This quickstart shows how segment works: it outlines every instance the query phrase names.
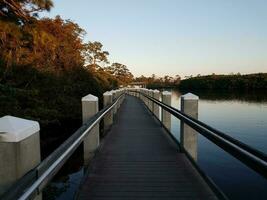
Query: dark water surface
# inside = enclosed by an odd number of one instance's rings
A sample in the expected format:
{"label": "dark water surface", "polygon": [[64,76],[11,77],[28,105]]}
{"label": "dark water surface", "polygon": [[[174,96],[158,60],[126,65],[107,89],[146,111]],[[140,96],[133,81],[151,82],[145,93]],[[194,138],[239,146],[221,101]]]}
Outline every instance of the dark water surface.
{"label": "dark water surface", "polygon": [[[207,91],[205,92],[193,92],[200,97],[199,106],[199,119],[204,122],[257,149],[267,153],[267,91],[251,92],[213,92]],[[244,165],[239,161],[228,154],[199,134],[198,141],[198,164],[201,168],[222,190],[230,199],[248,199],[267,200],[267,181]],[[82,150],[81,147],[71,158],[69,161],[46,189],[43,195],[43,200],[54,200],[73,199],[84,173]],[[172,132],[179,141],[180,139],[180,121],[172,116]],[[177,90],[172,90],[172,106],[180,109],[180,99],[181,93]]]}
{"label": "dark water surface", "polygon": [[[249,93],[233,92],[220,92],[216,93],[212,92],[193,92],[200,97],[199,104],[199,120],[200,120],[219,130],[220,130],[237,139],[263,152],[267,153],[267,92],[258,91],[260,92]],[[228,154],[199,134],[198,141],[198,158],[197,163],[201,168],[222,190],[230,199],[267,199],[267,181],[251,170],[239,161]],[[180,122],[172,116],[172,132],[179,141],[180,139]],[[180,109],[180,100],[181,92],[174,90],[172,93],[172,106]]]}

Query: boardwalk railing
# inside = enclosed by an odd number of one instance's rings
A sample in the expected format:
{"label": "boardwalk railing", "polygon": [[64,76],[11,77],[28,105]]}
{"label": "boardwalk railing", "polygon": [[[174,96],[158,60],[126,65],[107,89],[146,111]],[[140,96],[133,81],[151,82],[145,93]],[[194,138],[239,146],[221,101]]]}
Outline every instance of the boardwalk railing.
{"label": "boardwalk railing", "polygon": [[[177,109],[170,106],[148,95],[143,92],[135,90],[129,90],[132,92],[141,95],[150,101],[158,105],[164,110],[168,112],[185,123],[199,133],[205,137],[210,141],[231,155],[259,174],[267,180],[267,156],[266,154],[255,149],[245,144],[214,128],[198,120],[193,118]],[[187,150],[181,147],[183,151]],[[188,152],[187,155],[191,155]]]}
{"label": "boardwalk railing", "polygon": [[[93,135],[92,133],[101,120],[104,119],[106,129],[112,124],[113,113],[116,113],[118,108],[122,101],[125,95],[124,90],[119,90],[119,92],[113,93],[112,91],[104,94],[104,105],[106,105],[102,110],[93,115],[87,110],[83,112],[90,118],[84,118],[84,123],[77,131],[36,167],[30,171],[21,178],[3,194],[0,198],[5,200],[16,199],[24,200],[25,199],[33,199],[42,192],[45,187],[62,167],[67,160],[71,156],[81,143],[85,142],[87,137]],[[170,120],[170,117],[165,114],[168,113],[174,116],[205,137],[216,145],[236,158],[263,177],[267,179],[267,155],[233,138],[222,132],[217,130],[185,113],[160,101],[158,91],[152,95],[152,91],[141,92],[143,90],[127,90],[131,93],[141,98],[156,117],[159,119],[159,111],[158,107],[161,107],[162,111],[165,115],[162,115],[162,122]],[[205,173],[200,170],[194,160],[194,158],[182,144],[180,147],[183,152],[188,156],[196,168],[211,187],[218,195],[222,199],[224,199],[224,195],[209,178]],[[164,127],[170,132],[170,123],[163,123]],[[93,104],[89,103],[89,104],[98,109],[98,104]],[[168,102],[169,95],[168,98],[163,98],[163,102]],[[179,144],[179,142],[175,137],[171,135],[174,140]]]}
{"label": "boardwalk railing", "polygon": [[108,105],[100,111],[93,116],[85,123],[70,137],[61,145],[49,156],[44,160],[35,168],[30,171],[21,178],[13,185],[9,189],[9,190],[2,195],[0,199],[10,200],[16,199],[23,200],[28,199],[32,199],[36,196],[40,194],[45,187],[61,168],[68,159],[90,133],[91,130],[108,114],[114,109],[122,102],[124,95],[125,95],[123,90],[116,94],[116,97],[111,104]]}

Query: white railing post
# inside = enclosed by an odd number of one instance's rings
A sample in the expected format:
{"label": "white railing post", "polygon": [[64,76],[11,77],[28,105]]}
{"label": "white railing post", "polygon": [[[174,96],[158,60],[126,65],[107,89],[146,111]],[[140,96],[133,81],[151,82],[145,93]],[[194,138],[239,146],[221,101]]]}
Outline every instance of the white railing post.
{"label": "white railing post", "polygon": [[[181,121],[180,129],[181,129],[180,133],[180,137],[181,145],[191,156],[196,162],[197,158],[197,132],[189,126]],[[189,93],[182,96],[181,97],[181,111],[190,116],[196,119],[198,119],[198,103],[199,97],[193,94]]]}
{"label": "white railing post", "polygon": [[[84,140],[83,144],[84,148],[84,158],[85,164],[88,164],[94,154],[95,150],[98,148],[99,144],[99,124],[97,124],[90,132],[86,137]],[[97,97],[90,94],[82,98],[82,115],[83,123],[86,123],[90,118],[98,112],[98,97]]]}
{"label": "white railing post", "polygon": [[[145,105],[147,105],[147,101],[145,96],[144,95],[143,97],[143,101]],[[143,93],[145,95],[146,95],[146,88],[144,88]]]}
{"label": "white railing post", "polygon": [[[159,119],[159,106],[155,103],[153,103],[153,112],[155,116]],[[153,93],[153,98],[158,99],[156,100],[160,100],[160,94],[159,90],[154,90]]]}
{"label": "white railing post", "polygon": [[[153,103],[150,99],[149,101],[149,109],[152,113],[153,111]],[[149,97],[153,97],[153,91],[151,88],[148,93],[149,95]]]}
{"label": "white railing post", "polygon": [[[171,114],[163,109],[162,110],[162,119],[161,117],[163,125],[170,131],[171,129]],[[162,102],[170,106],[171,106],[171,92],[165,91],[163,92],[162,93]]]}
{"label": "white railing post", "polygon": [[140,100],[140,88],[139,88],[135,91],[137,91],[137,96]]}
{"label": "white railing post", "polygon": [[[149,105],[149,101],[147,97],[145,97],[145,103],[148,108]],[[144,95],[149,95],[149,93],[148,89],[145,89],[144,93],[146,94]]]}
{"label": "white railing post", "polygon": [[126,91],[124,87],[122,90],[122,94],[123,94],[121,101],[122,101],[122,104],[125,98]]}
{"label": "white railing post", "polygon": [[[40,162],[41,158],[40,149],[40,142],[39,129],[40,131],[39,123],[35,121],[32,121],[10,116],[5,116],[0,119],[0,195],[4,193],[8,188],[20,178],[32,169],[36,167]],[[35,199],[41,198],[40,194]]]}
{"label": "white railing post", "polygon": [[[117,94],[116,90],[112,90],[111,93],[112,91],[112,101],[114,102],[117,96]],[[113,113],[114,117],[116,115],[117,111],[117,105],[115,105],[113,109],[114,112]]]}
{"label": "white railing post", "polygon": [[141,94],[144,94],[144,88],[140,88],[140,94],[141,92],[140,97],[140,98],[144,103],[144,96]]}
{"label": "white railing post", "polygon": [[[119,91],[119,96],[123,94],[123,90],[121,88]],[[122,101],[123,103],[123,98],[120,98],[119,103],[121,107]]]}
{"label": "white railing post", "polygon": [[[112,125],[113,121],[113,109],[110,109],[112,110],[108,113],[106,115],[104,118],[104,131],[105,131],[109,130]],[[110,92],[105,92],[103,95],[103,101],[104,107],[108,105],[112,104],[112,93]]]}
{"label": "white railing post", "polygon": [[[144,94],[145,94],[145,88],[142,88],[142,94]],[[142,100],[145,104],[145,97],[142,95]]]}
{"label": "white railing post", "polygon": [[[117,91],[117,97],[119,97],[121,93],[121,90],[119,88]],[[117,104],[117,109],[119,110],[121,104],[120,99]]]}

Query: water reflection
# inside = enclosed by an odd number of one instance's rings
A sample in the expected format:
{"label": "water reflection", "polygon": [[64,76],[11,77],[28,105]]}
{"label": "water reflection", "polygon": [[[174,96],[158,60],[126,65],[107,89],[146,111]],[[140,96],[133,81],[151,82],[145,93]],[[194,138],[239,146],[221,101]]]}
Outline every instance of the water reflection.
{"label": "water reflection", "polygon": [[[195,91],[189,91],[199,96],[202,100],[206,100],[215,101],[213,100],[220,101],[240,101],[256,103],[262,103],[267,102],[267,96],[266,91],[262,90],[251,91],[233,90],[234,91],[216,90],[199,90]],[[187,91],[181,91],[183,94],[189,92]]]}
{"label": "water reflection", "polygon": [[[260,150],[267,153],[267,94],[261,91],[248,93],[235,92],[237,93],[225,92],[197,91],[193,93],[200,97],[199,104],[199,119],[204,122],[230,135],[235,138]],[[198,164],[205,172],[226,194],[231,199],[267,199],[267,181],[251,170],[239,161],[228,154],[199,134],[198,141]],[[172,133],[177,137],[178,141],[180,137],[180,122],[176,118],[172,117]],[[181,93],[187,93],[174,90],[172,93],[172,106],[180,109],[180,99]]]}
{"label": "water reflection", "polygon": [[83,154],[82,147],[79,147],[62,168],[48,185],[43,192],[43,199],[46,200],[59,200],[74,199],[74,198],[84,175],[84,171]]}
{"label": "water reflection", "polygon": [[[199,119],[204,122],[226,133],[239,140],[267,153],[267,93],[262,91],[241,93],[242,92],[227,92],[195,91],[194,93],[200,97],[199,104]],[[226,153],[201,135],[198,136],[198,164],[205,172],[226,194],[231,199],[267,199],[267,181],[251,170],[234,158]],[[43,193],[43,200],[53,200],[74,199],[77,190],[84,174],[83,159],[83,155],[82,148],[79,148],[45,190]],[[180,95],[186,93],[185,91],[172,90],[172,106],[180,109]],[[171,131],[179,141],[180,133],[180,121],[172,116],[172,124]]]}

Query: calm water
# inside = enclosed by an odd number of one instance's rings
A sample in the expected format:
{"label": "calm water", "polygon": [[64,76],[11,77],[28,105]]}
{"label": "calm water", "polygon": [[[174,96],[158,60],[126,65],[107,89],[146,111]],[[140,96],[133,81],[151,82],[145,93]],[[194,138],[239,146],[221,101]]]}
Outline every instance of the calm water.
{"label": "calm water", "polygon": [[[260,92],[251,94],[243,93],[244,94],[228,93],[208,93],[194,92],[200,97],[199,106],[199,120],[204,122],[257,149],[267,153],[267,93]],[[254,172],[249,169],[240,162],[228,154],[199,134],[198,141],[198,160],[197,162],[201,168],[223,191],[230,199],[267,199],[267,181]],[[180,122],[176,119],[172,117],[172,132],[179,141],[180,131]],[[172,91],[172,106],[180,109],[180,99],[181,93],[178,91]]]}
{"label": "calm water", "polygon": [[[199,106],[199,119],[204,122],[230,135],[235,138],[260,150],[267,153],[267,91],[264,92],[247,93],[229,92],[220,93],[208,92],[194,92],[200,97]],[[198,141],[198,163],[201,168],[222,190],[230,199],[255,199],[260,200],[262,199],[267,200],[267,181],[262,178],[254,172],[249,169],[237,160],[203,137],[199,134]],[[59,174],[47,188],[42,199],[49,200],[54,200],[73,199],[84,173],[82,153],[80,149],[63,168]],[[180,99],[181,93],[176,90],[172,90],[172,106],[180,109]],[[172,132],[179,141],[180,132],[180,122],[176,119],[172,117]]]}

